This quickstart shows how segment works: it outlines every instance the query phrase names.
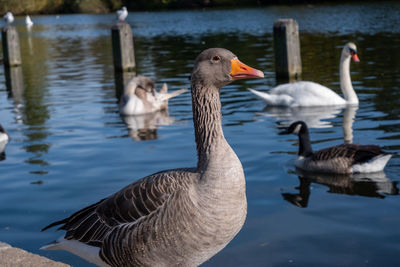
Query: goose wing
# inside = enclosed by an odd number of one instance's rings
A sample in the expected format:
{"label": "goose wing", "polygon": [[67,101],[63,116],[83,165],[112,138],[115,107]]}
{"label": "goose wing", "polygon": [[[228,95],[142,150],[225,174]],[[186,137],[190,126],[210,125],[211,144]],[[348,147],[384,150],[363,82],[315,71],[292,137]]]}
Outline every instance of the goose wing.
{"label": "goose wing", "polygon": [[326,161],[335,159],[340,158],[348,158],[350,166],[351,165],[366,162],[377,156],[385,153],[379,146],[373,145],[346,144],[341,144],[343,145],[339,145],[332,147],[326,148],[318,151],[313,154],[312,160],[317,161]]}
{"label": "goose wing", "polygon": [[105,237],[112,229],[121,225],[129,223],[133,223],[140,219],[148,216],[155,211],[160,208],[173,193],[182,189],[188,188],[195,177],[194,170],[190,169],[177,169],[154,174],[141,179],[127,186],[118,192],[108,197],[73,214],[69,217],[51,224],[42,229],[42,231],[57,225],[61,225],[58,229],[67,231],[64,238],[70,240],[77,240],[86,244],[94,246],[101,247]]}

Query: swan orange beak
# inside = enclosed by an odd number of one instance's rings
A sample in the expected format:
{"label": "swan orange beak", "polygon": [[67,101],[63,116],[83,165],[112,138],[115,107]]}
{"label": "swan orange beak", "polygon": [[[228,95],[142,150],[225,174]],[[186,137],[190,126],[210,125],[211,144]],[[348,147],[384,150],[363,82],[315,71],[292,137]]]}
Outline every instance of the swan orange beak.
{"label": "swan orange beak", "polygon": [[355,52],[353,55],[352,53],[352,58],[354,62],[359,62],[360,60],[357,54]]}
{"label": "swan orange beak", "polygon": [[238,58],[233,58],[231,61],[231,70],[230,74],[233,79],[255,78],[263,78],[265,74],[261,71],[248,66],[241,62],[240,62]]}

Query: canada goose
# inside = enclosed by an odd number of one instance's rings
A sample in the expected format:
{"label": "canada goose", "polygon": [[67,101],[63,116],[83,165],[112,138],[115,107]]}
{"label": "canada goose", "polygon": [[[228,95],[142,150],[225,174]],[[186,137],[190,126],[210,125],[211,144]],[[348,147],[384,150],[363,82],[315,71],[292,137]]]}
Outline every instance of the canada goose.
{"label": "canada goose", "polygon": [[374,145],[343,144],[327,148],[314,152],[312,150],[309,137],[308,126],[302,121],[298,121],[293,123],[284,131],[279,134],[297,134],[299,138],[299,148],[298,157],[295,162],[295,166],[301,169],[308,171],[331,173],[366,173],[382,171],[392,155],[385,152],[378,146]]}
{"label": "canada goose", "polygon": [[64,249],[76,254],[85,259],[101,266],[196,266],[207,260],[226,246],[240,230],[246,218],[247,207],[243,169],[240,161],[224,137],[221,122],[220,88],[234,80],[244,78],[253,78],[264,77],[263,73],[240,62],[232,52],[221,48],[212,48],[204,51],[196,58],[191,78],[192,106],[195,137],[198,159],[196,167],[175,169],[159,172],[138,180],[112,195],[73,214],[69,217],[46,226],[43,230],[60,224],[60,229],[67,231],[65,235],[53,243],[43,247],[43,249]]}
{"label": "canada goose", "polygon": [[117,20],[121,21],[125,21],[126,17],[127,19],[128,13],[127,9],[124,5],[121,10],[119,10],[116,12]]}
{"label": "canada goose", "polygon": [[14,17],[12,13],[11,12],[7,12],[3,17],[7,24],[10,24],[14,22]]}
{"label": "canada goose", "polygon": [[5,154],[4,153],[7,143],[8,145],[9,139],[9,135],[5,129],[0,124],[0,157],[3,158],[4,158]]}
{"label": "canada goose", "polygon": [[317,106],[340,105],[356,105],[359,103],[358,98],[352,86],[350,75],[350,59],[352,58],[354,62],[359,62],[356,45],[350,42],[345,45],[342,51],[339,68],[340,70],[340,86],[344,96],[344,99],[330,89],[322,85],[309,81],[302,81],[283,84],[271,89],[269,93],[260,92],[249,88],[247,89],[264,101],[266,105],[271,106],[294,107],[303,106]]}
{"label": "canada goose", "polygon": [[120,100],[120,113],[123,115],[139,115],[146,114],[161,110],[166,110],[168,107],[168,99],[179,95],[187,91],[187,89],[183,89],[177,90],[171,93],[167,93],[168,89],[167,84],[164,83],[163,86],[159,92],[156,91],[154,85],[153,81],[149,78],[144,76],[136,76],[130,80],[124,89],[124,92]]}

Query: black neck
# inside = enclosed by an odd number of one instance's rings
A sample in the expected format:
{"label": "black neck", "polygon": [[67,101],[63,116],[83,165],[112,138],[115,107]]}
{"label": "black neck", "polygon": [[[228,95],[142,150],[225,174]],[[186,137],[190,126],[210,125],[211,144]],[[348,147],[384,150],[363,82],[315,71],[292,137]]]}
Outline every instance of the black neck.
{"label": "black neck", "polygon": [[307,126],[303,125],[298,135],[299,139],[299,150],[298,155],[306,157],[312,155],[313,152],[312,149],[310,141],[309,134]]}

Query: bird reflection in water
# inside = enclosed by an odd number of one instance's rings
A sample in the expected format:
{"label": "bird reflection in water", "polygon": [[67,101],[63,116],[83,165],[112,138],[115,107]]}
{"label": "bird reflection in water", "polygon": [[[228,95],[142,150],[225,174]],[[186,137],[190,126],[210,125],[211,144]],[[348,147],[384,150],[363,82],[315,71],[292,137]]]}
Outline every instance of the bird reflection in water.
{"label": "bird reflection in water", "polygon": [[343,108],[342,106],[301,107],[272,107],[266,106],[262,111],[257,114],[268,117],[272,117],[276,119],[280,122],[280,126],[285,127],[289,126],[292,122],[299,121],[303,121],[311,128],[327,128],[332,127],[332,123],[326,120],[335,118],[339,115]]}
{"label": "bird reflection in water", "polygon": [[266,106],[262,111],[258,113],[259,115],[276,118],[279,122],[279,127],[288,127],[292,123],[296,121],[303,121],[307,124],[309,128],[328,128],[333,127],[332,122],[327,120],[336,118],[341,112],[343,110],[342,126],[344,137],[344,142],[349,144],[353,142],[353,123],[359,106],[350,106],[342,107],[344,106],[299,107],[286,108],[278,107],[270,107]]}
{"label": "bird reflection in water", "polygon": [[169,116],[168,110],[163,110],[155,112],[141,115],[133,115],[121,116],[128,130],[128,135],[135,141],[139,141],[154,140],[158,138],[157,132],[158,126],[164,126],[172,124],[174,122],[174,118]]}
{"label": "bird reflection in water", "polygon": [[296,206],[304,208],[308,206],[311,190],[312,183],[315,183],[329,187],[328,193],[331,193],[353,195],[368,197],[383,198],[388,195],[398,195],[399,191],[396,181],[392,181],[388,178],[386,176],[384,172],[372,173],[363,173],[350,175],[328,174],[307,173],[299,169],[296,169],[300,183],[298,187],[294,187],[300,192],[296,193],[281,193],[284,199]]}

